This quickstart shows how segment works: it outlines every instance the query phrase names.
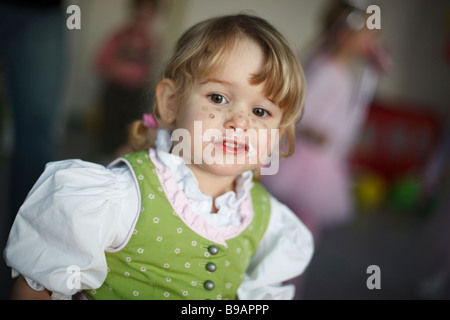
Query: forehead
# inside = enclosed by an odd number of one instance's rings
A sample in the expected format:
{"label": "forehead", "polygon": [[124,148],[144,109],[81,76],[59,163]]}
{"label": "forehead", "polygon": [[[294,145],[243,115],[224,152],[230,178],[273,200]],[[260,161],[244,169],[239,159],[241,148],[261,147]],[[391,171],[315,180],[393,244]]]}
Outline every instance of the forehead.
{"label": "forehead", "polygon": [[221,83],[225,85],[252,85],[256,86],[261,83],[255,83],[254,78],[259,75],[262,71],[266,62],[266,57],[261,47],[254,41],[247,39],[243,39],[235,42],[233,47],[221,53],[221,59],[215,59],[217,63],[211,62],[202,75],[200,81],[210,80]]}

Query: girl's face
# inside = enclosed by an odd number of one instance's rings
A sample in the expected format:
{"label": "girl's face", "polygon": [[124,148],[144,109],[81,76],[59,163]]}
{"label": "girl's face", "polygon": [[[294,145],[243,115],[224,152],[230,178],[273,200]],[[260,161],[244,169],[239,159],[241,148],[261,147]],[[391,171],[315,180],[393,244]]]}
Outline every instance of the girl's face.
{"label": "girl's face", "polygon": [[[235,176],[245,171],[257,168],[270,156],[273,148],[279,141],[278,130],[282,116],[281,109],[264,95],[264,83],[257,85],[250,84],[253,76],[259,74],[265,63],[265,56],[260,46],[250,40],[239,40],[221,68],[208,77],[200,80],[193,88],[188,97],[177,106],[177,112],[175,122],[176,128],[185,128],[189,133],[191,153],[183,151],[182,156],[192,169],[203,170],[220,176]],[[175,141],[173,150],[181,150]]]}

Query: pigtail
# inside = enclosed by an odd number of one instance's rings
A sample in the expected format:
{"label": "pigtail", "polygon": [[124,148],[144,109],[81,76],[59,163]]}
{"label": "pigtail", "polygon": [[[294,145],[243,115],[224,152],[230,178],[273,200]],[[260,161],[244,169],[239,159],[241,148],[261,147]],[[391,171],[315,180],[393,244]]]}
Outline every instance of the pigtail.
{"label": "pigtail", "polygon": [[261,169],[259,168],[255,169],[252,170],[253,176],[253,180],[259,182],[261,182]]}
{"label": "pigtail", "polygon": [[150,148],[155,147],[156,136],[157,134],[157,129],[152,127],[147,126],[144,122],[144,120],[137,120],[131,123],[129,131],[128,140],[130,147],[135,151],[147,150]]}

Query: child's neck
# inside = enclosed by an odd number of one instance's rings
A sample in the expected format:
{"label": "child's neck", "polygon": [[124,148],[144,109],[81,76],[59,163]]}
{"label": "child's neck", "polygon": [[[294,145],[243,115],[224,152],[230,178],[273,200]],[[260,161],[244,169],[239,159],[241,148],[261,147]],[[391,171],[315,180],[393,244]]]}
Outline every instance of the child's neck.
{"label": "child's neck", "polygon": [[199,169],[194,165],[187,165],[192,171],[197,179],[199,186],[199,190],[203,193],[212,197],[213,200],[212,203],[211,213],[217,213],[217,209],[214,204],[217,197],[229,191],[235,191],[235,177],[231,176],[220,176],[214,175],[206,171]]}

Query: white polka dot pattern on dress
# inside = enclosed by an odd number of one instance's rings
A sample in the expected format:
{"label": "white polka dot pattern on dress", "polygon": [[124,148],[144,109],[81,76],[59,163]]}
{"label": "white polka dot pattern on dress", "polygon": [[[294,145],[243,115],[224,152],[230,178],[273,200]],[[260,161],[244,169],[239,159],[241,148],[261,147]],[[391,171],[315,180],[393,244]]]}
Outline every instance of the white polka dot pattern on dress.
{"label": "white polka dot pattern on dress", "polygon": [[[265,228],[264,224],[252,222],[244,232],[245,236],[238,236],[227,241],[227,246],[215,244],[196,233],[186,225],[168,201],[157,175],[150,173],[157,173],[154,169],[143,164],[151,162],[142,158],[134,158],[130,156],[130,162],[134,169],[141,193],[142,202],[140,206],[141,213],[127,245],[120,251],[110,254],[121,258],[110,260],[107,253],[108,270],[114,266],[113,272],[108,272],[107,281],[101,288],[103,294],[107,291],[119,298],[152,299],[231,299],[235,298],[236,290],[240,286],[251,257],[254,243],[251,233],[256,233]],[[254,208],[269,205],[268,198],[260,198],[253,203]],[[213,245],[219,248],[218,253],[207,250]],[[214,282],[211,290],[205,288],[204,283]],[[127,286],[121,286],[119,281],[127,282]],[[110,277],[115,281],[109,282]],[[212,269],[210,263],[215,264]],[[127,288],[125,293],[122,288]],[[98,290],[94,295],[98,296]]]}

